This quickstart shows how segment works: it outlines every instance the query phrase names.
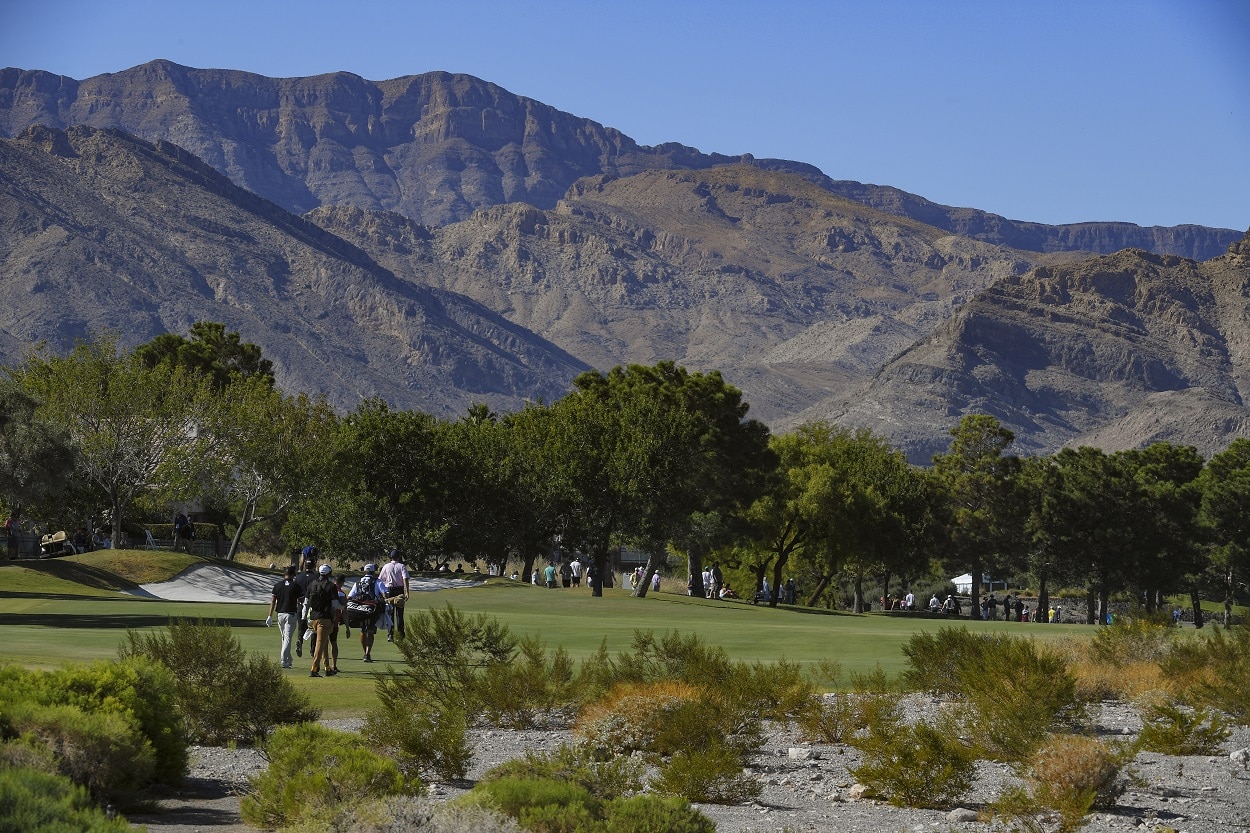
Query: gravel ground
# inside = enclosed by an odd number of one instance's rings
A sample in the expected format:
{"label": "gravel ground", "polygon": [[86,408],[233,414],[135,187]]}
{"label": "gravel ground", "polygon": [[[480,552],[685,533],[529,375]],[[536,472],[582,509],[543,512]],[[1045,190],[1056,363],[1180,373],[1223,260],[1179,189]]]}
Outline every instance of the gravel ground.
{"label": "gravel ground", "polygon": [[[976,813],[1015,780],[1007,766],[980,761],[975,786],[959,807],[943,810],[896,808],[879,801],[854,797],[855,780],[848,770],[858,763],[857,751],[842,745],[803,744],[786,728],[776,728],[750,762],[748,771],[763,784],[762,796],[750,804],[734,806],[698,805],[700,810],[715,821],[720,833],[763,833],[767,831],[861,831],[887,833],[963,830],[974,831],[1006,830],[1004,825],[975,821]],[[1221,756],[1170,757],[1148,753],[1139,754],[1132,767],[1137,777],[1114,808],[1092,816],[1084,829],[1096,833],[1128,831],[1178,831],[1182,833],[1250,833],[1250,773],[1227,754],[1250,746],[1250,730],[1238,728]],[[194,748],[191,773],[184,788],[162,799],[160,812],[131,818],[155,833],[243,833],[250,830],[238,816],[238,792],[266,763],[254,749]],[[525,751],[551,749],[572,739],[569,731],[474,731],[475,753],[470,782],[497,763],[522,755]],[[1105,704],[1092,710],[1095,727],[1102,737],[1132,737],[1140,728],[1140,719],[1131,705]],[[429,796],[436,800],[447,800],[464,792],[465,784],[429,784]],[[933,700],[909,696],[908,711],[917,716],[935,707]],[[354,729],[360,721],[329,721],[335,728]]]}

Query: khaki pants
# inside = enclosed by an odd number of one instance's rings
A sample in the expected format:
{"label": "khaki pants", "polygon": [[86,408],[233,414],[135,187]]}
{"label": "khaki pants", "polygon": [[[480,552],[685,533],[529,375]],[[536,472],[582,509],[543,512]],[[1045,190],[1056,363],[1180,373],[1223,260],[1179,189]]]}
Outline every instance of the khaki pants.
{"label": "khaki pants", "polygon": [[311,620],[315,635],[315,649],[313,657],[312,672],[318,672],[323,665],[329,670],[330,666],[328,655],[330,633],[334,627],[333,619],[328,617]]}

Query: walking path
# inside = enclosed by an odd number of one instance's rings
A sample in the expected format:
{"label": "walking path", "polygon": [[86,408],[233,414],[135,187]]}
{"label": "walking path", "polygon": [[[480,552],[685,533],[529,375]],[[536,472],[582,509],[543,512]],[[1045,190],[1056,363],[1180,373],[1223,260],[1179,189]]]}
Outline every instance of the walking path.
{"label": "walking path", "polygon": [[[168,581],[141,585],[134,595],[173,601],[227,602],[253,604],[270,602],[273,585],[281,578],[276,574],[258,572],[220,564],[203,563],[195,565]],[[478,582],[468,579],[412,577],[409,584],[412,592],[429,591],[472,586]]]}

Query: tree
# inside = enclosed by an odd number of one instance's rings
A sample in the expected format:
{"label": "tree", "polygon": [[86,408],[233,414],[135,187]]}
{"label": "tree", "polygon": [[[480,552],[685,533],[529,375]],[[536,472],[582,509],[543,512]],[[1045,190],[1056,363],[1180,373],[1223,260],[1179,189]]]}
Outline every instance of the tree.
{"label": "tree", "polygon": [[340,558],[372,560],[394,546],[419,568],[428,568],[445,557],[446,541],[455,507],[455,481],[463,463],[446,441],[437,419],[419,412],[395,411],[380,400],[369,399],[340,421],[331,445],[331,476],[325,489],[293,510],[284,529],[288,537],[311,541]]}
{"label": "tree", "polygon": [[193,462],[187,456],[209,399],[209,382],[179,366],[148,367],[132,353],[119,353],[116,334],[98,333],[89,341],[81,342],[65,357],[46,356],[41,349],[27,359],[13,376],[27,393],[40,401],[39,416],[66,431],[76,451],[78,473],[96,487],[111,509],[112,540],[122,541],[122,513],[139,493],[167,482]]}
{"label": "tree", "polygon": [[233,561],[248,527],[283,514],[292,506],[321,492],[332,469],[330,462],[339,420],[322,396],[314,400],[303,394],[288,396],[271,387],[262,376],[235,376],[216,398],[198,438],[196,457],[201,464],[183,490],[236,507],[236,526],[226,558]]}
{"label": "tree", "polygon": [[200,321],[191,325],[189,338],[170,333],[162,334],[136,349],[137,356],[150,369],[162,364],[174,367],[180,366],[192,374],[209,376],[215,389],[221,391],[234,379],[256,378],[271,388],[274,383],[272,362],[262,357],[261,348],[254,344],[242,342],[239,333],[225,330],[225,325],[216,322]]}
{"label": "tree", "polygon": [[1203,459],[1194,447],[1155,442],[1143,449],[1119,452],[1139,488],[1140,506],[1137,525],[1145,531],[1144,545],[1137,553],[1130,575],[1130,585],[1138,590],[1148,614],[1154,613],[1166,595],[1180,591],[1186,582],[1186,577],[1201,573],[1203,558],[1199,517],[1202,495],[1198,479],[1203,470]]}
{"label": "tree", "polygon": [[972,576],[971,618],[979,618],[979,591],[984,568],[1018,543],[1017,532],[1022,528],[1023,506],[1017,486],[1020,460],[1006,452],[1014,440],[1014,434],[989,415],[972,414],[964,417],[951,431],[952,441],[949,452],[934,456],[934,473],[945,492],[952,550],[952,564],[963,564],[969,568]]}
{"label": "tree", "polygon": [[69,437],[64,431],[40,418],[38,414],[38,402],[11,380],[0,381],[0,495],[13,515],[20,518],[25,507],[47,505],[63,492],[72,474],[75,460]]}
{"label": "tree", "polygon": [[[1207,463],[1198,480],[1201,495],[1200,520],[1209,536],[1212,570],[1216,573],[1222,594],[1229,600],[1244,592],[1250,577],[1250,439],[1236,438],[1226,450],[1214,455]],[[1194,576],[1192,596],[1197,599],[1198,576]],[[1200,609],[1195,607],[1196,622],[1201,623]]]}

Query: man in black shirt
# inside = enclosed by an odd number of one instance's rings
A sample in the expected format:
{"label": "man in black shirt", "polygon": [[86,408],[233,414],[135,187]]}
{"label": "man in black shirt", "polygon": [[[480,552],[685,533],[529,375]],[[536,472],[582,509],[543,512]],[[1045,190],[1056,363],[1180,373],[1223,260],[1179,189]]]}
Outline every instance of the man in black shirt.
{"label": "man in black shirt", "polygon": [[316,561],[318,553],[316,546],[305,546],[302,552],[302,571],[293,579],[299,588],[299,597],[301,601],[300,614],[297,627],[296,655],[302,657],[303,653],[302,647],[305,633],[308,626],[307,616],[301,602],[306,598],[308,587],[318,578]]}
{"label": "man in black shirt", "polygon": [[295,565],[287,565],[284,580],[275,584],[272,591],[271,604],[265,626],[271,626],[274,614],[277,614],[281,640],[281,663],[283,668],[292,668],[291,643],[299,618],[301,591],[295,580]]}

